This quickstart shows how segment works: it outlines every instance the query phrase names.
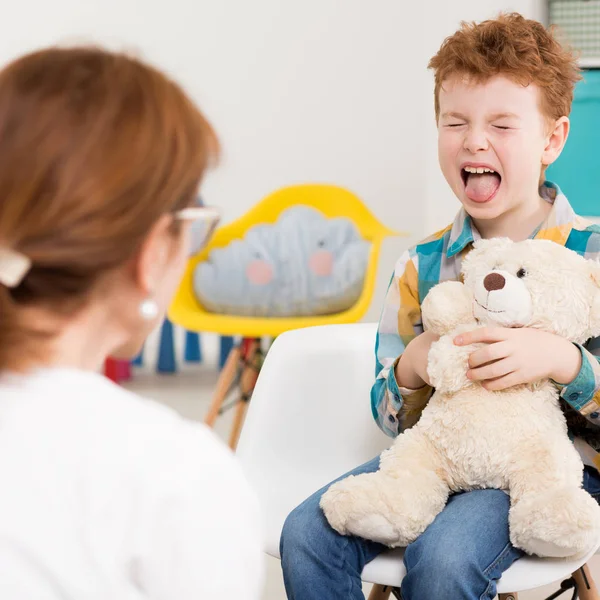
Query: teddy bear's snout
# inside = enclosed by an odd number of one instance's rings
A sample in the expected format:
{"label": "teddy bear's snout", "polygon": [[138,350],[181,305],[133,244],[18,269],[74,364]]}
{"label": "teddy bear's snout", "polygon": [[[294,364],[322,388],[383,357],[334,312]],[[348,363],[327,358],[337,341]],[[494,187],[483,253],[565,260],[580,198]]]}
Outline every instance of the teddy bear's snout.
{"label": "teddy bear's snout", "polygon": [[504,270],[500,267],[481,275],[474,285],[474,297],[473,313],[476,319],[481,322],[491,322],[508,327],[517,327],[526,326],[531,318],[532,310],[532,296],[523,279],[512,274],[511,270]]}
{"label": "teddy bear's snout", "polygon": [[494,272],[487,275],[484,279],[483,284],[485,288],[488,292],[500,290],[505,287],[506,281],[503,275]]}

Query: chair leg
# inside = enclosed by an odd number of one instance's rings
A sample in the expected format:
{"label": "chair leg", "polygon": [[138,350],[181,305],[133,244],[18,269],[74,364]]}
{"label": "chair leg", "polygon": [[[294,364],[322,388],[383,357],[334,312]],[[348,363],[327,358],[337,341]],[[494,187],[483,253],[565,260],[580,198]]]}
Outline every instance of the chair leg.
{"label": "chair leg", "polygon": [[216,389],[209,410],[205,419],[205,423],[210,427],[214,425],[224,401],[235,379],[239,362],[241,357],[241,346],[234,346],[230,352],[218,379]]}
{"label": "chair leg", "polygon": [[600,600],[600,595],[595,584],[590,572],[588,565],[586,564],[573,574],[573,578],[577,585],[578,598],[581,600]]}
{"label": "chair leg", "polygon": [[499,594],[499,600],[518,600],[518,594],[514,593],[508,593],[504,594]]}
{"label": "chair leg", "polygon": [[235,450],[247,410],[251,394],[256,382],[258,375],[258,368],[255,363],[260,346],[260,340],[243,340],[242,345],[242,362],[244,364],[240,379],[240,396],[237,407],[229,442],[230,449]]}
{"label": "chair leg", "polygon": [[373,587],[371,592],[369,596],[369,600],[388,600],[390,596],[392,591],[392,587],[377,584],[373,586]]}

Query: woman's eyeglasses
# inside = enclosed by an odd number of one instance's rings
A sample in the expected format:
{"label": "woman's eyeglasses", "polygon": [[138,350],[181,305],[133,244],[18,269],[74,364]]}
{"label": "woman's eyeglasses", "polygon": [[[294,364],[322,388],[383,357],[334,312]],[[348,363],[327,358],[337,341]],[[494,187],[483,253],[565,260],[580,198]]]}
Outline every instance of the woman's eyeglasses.
{"label": "woman's eyeglasses", "polygon": [[217,208],[206,206],[195,206],[180,210],[174,213],[174,219],[192,222],[191,229],[191,242],[190,255],[195,255],[205,248],[211,239],[220,221],[220,214]]}

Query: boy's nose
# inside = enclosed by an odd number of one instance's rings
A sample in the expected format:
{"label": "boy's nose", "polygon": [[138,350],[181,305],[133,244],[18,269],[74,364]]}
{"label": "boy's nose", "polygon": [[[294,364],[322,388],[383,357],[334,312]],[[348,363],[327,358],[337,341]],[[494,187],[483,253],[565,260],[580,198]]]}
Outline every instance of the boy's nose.
{"label": "boy's nose", "polygon": [[484,151],[488,149],[488,142],[486,136],[479,132],[475,131],[471,129],[466,135],[464,141],[464,148],[471,153],[475,153],[479,151]]}
{"label": "boy's nose", "polygon": [[498,273],[490,273],[485,277],[483,282],[485,289],[489,292],[503,289],[506,282],[504,276]]}

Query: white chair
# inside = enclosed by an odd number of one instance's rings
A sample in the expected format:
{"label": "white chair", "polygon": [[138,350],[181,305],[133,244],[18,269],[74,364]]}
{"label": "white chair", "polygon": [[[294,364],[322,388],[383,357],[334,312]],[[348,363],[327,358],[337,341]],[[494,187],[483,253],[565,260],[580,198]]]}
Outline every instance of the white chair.
{"label": "white chair", "polygon": [[[290,331],[277,338],[268,353],[255,388],[237,451],[249,480],[259,495],[266,517],[266,552],[279,559],[279,539],[286,516],[302,501],[325,484],[377,455],[392,442],[375,425],[370,411],[369,392],[374,379],[374,347],[376,324],[354,324],[325,326]],[[582,600],[600,600],[585,564],[592,553],[578,562],[529,557],[519,560],[505,572],[498,585],[501,600],[517,599],[516,593],[568,578],[573,574]],[[364,581],[376,584],[370,598],[386,599],[394,587],[399,587],[405,572],[402,560],[402,550],[397,549],[384,554],[367,565],[361,575]]]}

